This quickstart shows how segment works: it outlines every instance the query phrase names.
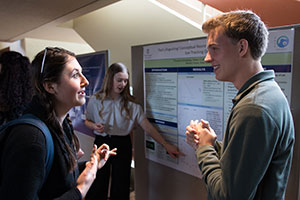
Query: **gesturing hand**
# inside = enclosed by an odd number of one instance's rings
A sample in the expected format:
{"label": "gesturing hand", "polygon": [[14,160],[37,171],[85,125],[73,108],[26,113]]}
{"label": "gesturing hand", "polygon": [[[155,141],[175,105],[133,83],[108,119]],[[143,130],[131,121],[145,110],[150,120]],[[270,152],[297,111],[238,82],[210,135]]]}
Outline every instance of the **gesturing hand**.
{"label": "gesturing hand", "polygon": [[96,145],[93,146],[93,150],[91,156],[90,161],[87,162],[85,168],[78,178],[77,181],[77,187],[80,191],[82,195],[84,198],[91,185],[96,177],[97,170],[103,167],[106,162],[111,155],[116,155],[117,148],[116,150],[116,148],[110,151],[108,146],[107,144],[103,144],[98,148],[98,150]]}
{"label": "gesturing hand", "polygon": [[96,145],[94,145],[94,149],[96,154],[99,161],[98,165],[98,169],[102,168],[105,164],[108,159],[111,155],[116,155],[117,153],[116,154],[117,149],[115,148],[110,151],[110,147],[106,144],[103,144],[98,148],[98,150]]}

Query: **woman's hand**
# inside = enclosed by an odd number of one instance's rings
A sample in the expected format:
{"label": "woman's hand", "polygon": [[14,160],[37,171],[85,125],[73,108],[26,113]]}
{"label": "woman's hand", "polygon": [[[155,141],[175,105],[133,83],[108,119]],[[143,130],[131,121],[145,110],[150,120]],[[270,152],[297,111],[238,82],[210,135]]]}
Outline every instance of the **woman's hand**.
{"label": "woman's hand", "polygon": [[77,187],[81,193],[83,198],[85,197],[89,189],[96,177],[96,175],[98,168],[98,159],[96,153],[93,153],[91,157],[90,161],[87,162],[85,168],[78,178],[77,181]]}
{"label": "woman's hand", "polygon": [[153,127],[153,126],[149,121],[147,118],[144,118],[140,125],[143,129],[143,130],[151,135],[151,137],[159,143],[163,145],[172,158],[176,158],[180,156],[185,155],[183,153],[179,151],[177,147],[165,141],[165,140],[162,136],[157,130],[157,129]]}
{"label": "woman's hand", "polygon": [[105,132],[104,131],[104,125],[100,123],[94,123],[94,125],[93,129],[98,132],[101,133]]}
{"label": "woman's hand", "polygon": [[89,189],[96,177],[97,170],[103,167],[106,162],[111,155],[116,155],[117,148],[116,150],[116,148],[110,151],[108,146],[107,144],[103,144],[97,149],[96,145],[93,146],[93,150],[92,152],[90,161],[87,162],[85,168],[78,178],[77,181],[77,187],[80,191],[82,195],[83,199],[85,197]]}
{"label": "woman's hand", "polygon": [[[110,147],[106,144],[103,144],[95,151],[98,159],[99,161],[98,165],[98,169],[102,168],[105,164],[108,159],[111,155],[116,155],[117,148],[114,148],[114,149],[110,151]],[[96,148],[96,145],[94,145],[94,148]]]}
{"label": "woman's hand", "polygon": [[99,123],[95,123],[89,120],[85,120],[85,124],[87,127],[100,133],[103,133],[104,131],[105,126],[103,124]]}
{"label": "woman's hand", "polygon": [[165,142],[164,144],[163,142],[163,145],[169,154],[172,158],[178,158],[180,156],[184,156],[184,155],[183,153],[179,151],[177,147],[169,143]]}
{"label": "woman's hand", "polygon": [[91,122],[91,129],[92,129],[100,133],[103,133],[104,131],[104,125],[100,123],[95,123]]}

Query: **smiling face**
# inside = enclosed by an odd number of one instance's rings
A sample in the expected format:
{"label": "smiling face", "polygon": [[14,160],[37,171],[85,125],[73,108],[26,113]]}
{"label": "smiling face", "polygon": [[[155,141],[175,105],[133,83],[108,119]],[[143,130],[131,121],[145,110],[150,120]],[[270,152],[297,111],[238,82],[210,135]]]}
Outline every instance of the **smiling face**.
{"label": "smiling face", "polygon": [[82,73],[82,69],[75,57],[69,56],[68,62],[67,62],[63,71],[62,72],[60,79],[58,83],[52,83],[53,91],[53,93],[55,97],[55,103],[56,111],[61,113],[66,112],[68,112],[72,107],[76,106],[80,106],[84,104],[86,100],[85,97],[85,88],[89,83],[88,81]]}
{"label": "smiling face", "polygon": [[210,63],[214,69],[214,73],[216,74],[216,79],[221,81],[225,81],[234,82],[239,72],[239,49],[238,45],[233,43],[232,40],[225,35],[223,29],[219,27],[214,29],[209,32],[208,37],[207,45],[208,51],[204,61]]}
{"label": "smiling face", "polygon": [[124,89],[128,83],[128,74],[125,72],[119,72],[115,74],[113,78],[113,85],[111,91],[111,95],[112,97],[116,97],[120,95],[124,90]]}

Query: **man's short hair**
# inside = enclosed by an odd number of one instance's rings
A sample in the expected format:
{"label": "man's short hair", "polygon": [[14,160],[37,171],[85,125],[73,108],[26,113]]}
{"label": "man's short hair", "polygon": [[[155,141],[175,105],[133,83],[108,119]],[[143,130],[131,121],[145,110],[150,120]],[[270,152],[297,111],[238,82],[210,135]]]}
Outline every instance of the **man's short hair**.
{"label": "man's short hair", "polygon": [[202,25],[202,29],[205,33],[209,33],[210,31],[219,27],[222,27],[226,36],[230,38],[234,43],[239,41],[241,39],[247,39],[252,57],[256,60],[260,59],[264,54],[267,48],[268,42],[268,31],[265,25],[257,15],[251,11],[241,10],[236,10],[238,11],[233,11],[219,15],[208,20]]}

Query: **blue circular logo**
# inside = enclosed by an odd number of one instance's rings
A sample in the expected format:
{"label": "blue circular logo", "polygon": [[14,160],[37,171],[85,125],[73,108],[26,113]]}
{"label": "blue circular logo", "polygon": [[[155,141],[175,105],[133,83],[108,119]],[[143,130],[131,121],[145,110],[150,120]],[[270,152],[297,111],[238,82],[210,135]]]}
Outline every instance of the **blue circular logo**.
{"label": "blue circular logo", "polygon": [[287,46],[288,46],[289,42],[289,38],[287,36],[283,35],[284,36],[280,36],[277,40],[277,46],[281,48],[283,48]]}

